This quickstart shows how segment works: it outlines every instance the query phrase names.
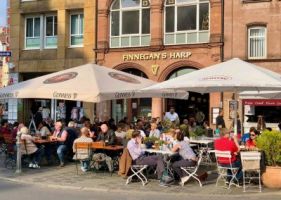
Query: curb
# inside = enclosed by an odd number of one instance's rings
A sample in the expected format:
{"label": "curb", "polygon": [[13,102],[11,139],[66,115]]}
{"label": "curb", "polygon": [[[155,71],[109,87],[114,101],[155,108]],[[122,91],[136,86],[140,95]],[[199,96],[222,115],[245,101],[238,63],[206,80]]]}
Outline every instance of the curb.
{"label": "curb", "polygon": [[[103,192],[120,193],[120,192],[129,194],[132,193],[136,194],[137,193],[143,194],[145,192],[143,191],[132,189],[128,190],[124,184],[124,189],[112,189],[100,188],[86,187],[72,186],[53,184],[47,184],[35,182],[27,182],[24,180],[19,179],[15,178],[0,177],[0,180],[3,180],[11,182],[23,184],[34,185],[41,187],[45,187],[58,189],[73,190],[79,190],[93,192]],[[245,197],[264,196],[268,196],[270,195],[275,196],[279,196],[281,195],[281,191],[262,193],[257,192],[255,193],[243,193],[241,189],[242,194],[226,194],[228,193],[220,194],[207,194],[193,193],[185,192],[187,193],[172,192],[170,191],[164,194],[174,196],[174,195],[181,196],[192,196],[201,197],[199,196],[205,197],[209,196],[218,197],[224,196],[241,197]],[[146,194],[159,194],[159,191],[145,191]]]}

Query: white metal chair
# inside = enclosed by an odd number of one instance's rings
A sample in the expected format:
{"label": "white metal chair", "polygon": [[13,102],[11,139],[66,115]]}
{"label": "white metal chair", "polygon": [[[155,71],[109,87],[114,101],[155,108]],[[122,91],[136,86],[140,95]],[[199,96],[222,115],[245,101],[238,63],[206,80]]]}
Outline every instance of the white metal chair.
{"label": "white metal chair", "polygon": [[[126,181],[126,185],[130,183],[135,176],[141,181],[143,186],[145,186],[148,182],[147,178],[146,177],[143,173],[143,171],[149,166],[147,165],[137,165],[132,163],[132,164],[130,168],[130,169],[132,173],[133,174],[129,176]],[[131,158],[131,156],[127,148],[124,150],[127,151],[129,157],[130,156]]]}
{"label": "white metal chair", "polygon": [[[228,180],[229,178],[228,189],[230,189],[231,185],[239,186],[238,181],[236,177],[236,175],[239,169],[239,167],[234,167],[231,162],[231,152],[229,151],[223,151],[215,150],[215,154],[217,165],[218,175],[219,175],[216,182],[216,186],[218,186],[218,184],[219,180],[223,179],[225,184],[226,184]],[[229,164],[224,165],[219,163],[219,159],[222,158],[226,159]],[[228,170],[230,170],[231,174],[228,174]],[[236,184],[235,182],[236,180]]]}
{"label": "white metal chair", "polygon": [[132,165],[130,169],[133,174],[127,178],[126,185],[129,184],[132,180],[135,175],[140,181],[141,181],[143,186],[145,186],[148,182],[147,178],[146,177],[143,173],[143,169],[144,170],[149,166],[147,165]]}
{"label": "white metal chair", "polygon": [[[241,158],[243,177],[243,191],[246,192],[246,183],[246,179],[250,180],[247,183],[249,183],[254,179],[258,179],[259,185],[258,184],[259,191],[260,193],[262,189],[261,185],[260,164],[261,157],[261,153],[256,151],[250,151],[248,152],[241,152]],[[252,187],[254,187],[253,185]]]}
{"label": "white metal chair", "polygon": [[198,181],[198,182],[201,188],[202,186],[202,184],[199,178],[198,179],[198,175],[197,172],[202,160],[203,156],[203,150],[200,150],[197,163],[195,166],[189,167],[181,167],[181,168],[184,172],[185,173],[186,173],[188,177],[186,181],[183,183],[182,184],[183,187],[185,183],[186,182],[191,178],[193,178]]}

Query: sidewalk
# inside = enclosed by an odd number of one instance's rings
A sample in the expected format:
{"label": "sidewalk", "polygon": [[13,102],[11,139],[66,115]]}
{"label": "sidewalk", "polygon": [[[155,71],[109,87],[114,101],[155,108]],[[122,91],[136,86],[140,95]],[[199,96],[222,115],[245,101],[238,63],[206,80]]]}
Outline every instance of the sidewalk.
{"label": "sidewalk", "polygon": [[159,186],[159,182],[156,180],[151,180],[144,188],[139,182],[135,182],[125,185],[126,180],[120,177],[115,173],[111,176],[106,172],[101,172],[95,173],[92,171],[84,173],[79,169],[79,175],[76,174],[76,169],[75,164],[71,163],[62,168],[56,166],[48,167],[42,167],[39,169],[33,169],[23,168],[21,175],[15,174],[15,170],[9,170],[3,167],[2,161],[0,161],[0,179],[30,184],[40,185],[46,187],[80,190],[98,191],[133,192],[157,193],[182,194],[201,196],[213,195],[215,196],[228,195],[237,196],[274,195],[281,195],[281,191],[264,188],[263,189],[262,193],[257,192],[257,188],[254,188],[254,192],[243,193],[243,188],[239,188],[233,187],[229,190],[215,186],[216,175],[211,173],[201,189],[197,182],[193,181],[187,182],[185,186],[173,185],[169,187],[163,187]]}

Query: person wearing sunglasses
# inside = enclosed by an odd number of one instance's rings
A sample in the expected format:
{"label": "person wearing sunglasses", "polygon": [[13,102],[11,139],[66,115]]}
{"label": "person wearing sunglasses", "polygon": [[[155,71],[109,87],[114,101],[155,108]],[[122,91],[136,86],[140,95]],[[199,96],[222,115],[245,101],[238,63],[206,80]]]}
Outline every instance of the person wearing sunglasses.
{"label": "person wearing sunglasses", "polygon": [[259,134],[259,131],[255,130],[250,132],[250,136],[249,140],[246,141],[246,148],[249,149],[255,149],[256,147],[256,139]]}

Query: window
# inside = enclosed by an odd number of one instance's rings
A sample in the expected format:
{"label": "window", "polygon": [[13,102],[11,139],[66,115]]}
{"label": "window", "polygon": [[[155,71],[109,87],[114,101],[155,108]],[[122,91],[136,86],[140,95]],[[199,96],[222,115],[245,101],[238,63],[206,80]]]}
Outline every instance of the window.
{"label": "window", "polygon": [[83,46],[83,42],[84,22],[84,15],[80,13],[78,14],[71,14],[70,17],[70,46]]}
{"label": "window", "polygon": [[110,47],[113,48],[123,47],[144,46],[148,46],[150,42],[150,4],[149,0],[115,0],[111,6],[110,19],[111,24],[110,29]]}
{"label": "window", "polygon": [[40,16],[35,16],[37,17],[30,17],[26,18],[26,36],[25,45],[26,49],[40,49],[41,45],[40,36],[40,31],[41,21]]}
{"label": "window", "polygon": [[248,58],[251,59],[261,59],[266,58],[266,27],[250,27],[248,30]]}
{"label": "window", "polygon": [[53,15],[40,15],[38,16],[26,17],[25,42],[25,49],[32,49],[51,48],[57,48],[57,16]]}
{"label": "window", "polygon": [[45,19],[45,48],[56,48],[57,46],[57,16],[46,16]]}
{"label": "window", "polygon": [[164,41],[166,45],[179,44],[205,43],[209,42],[209,0],[166,0],[165,7],[165,36]]}

